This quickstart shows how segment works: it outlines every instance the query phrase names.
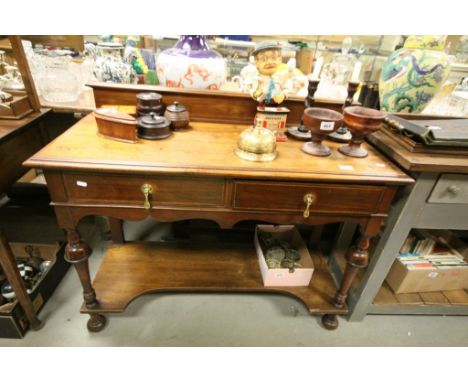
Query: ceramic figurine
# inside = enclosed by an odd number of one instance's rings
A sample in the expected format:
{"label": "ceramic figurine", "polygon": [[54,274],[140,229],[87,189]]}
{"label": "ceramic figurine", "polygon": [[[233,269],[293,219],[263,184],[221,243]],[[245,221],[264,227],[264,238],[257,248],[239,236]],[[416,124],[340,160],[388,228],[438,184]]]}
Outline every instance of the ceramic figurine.
{"label": "ceramic figurine", "polygon": [[243,92],[249,93],[251,89],[257,88],[258,84],[258,71],[255,65],[255,61],[253,56],[249,56],[249,64],[241,69],[240,75],[232,77],[232,81],[240,88],[238,89]]}
{"label": "ceramic figurine", "polygon": [[131,64],[124,62],[122,53],[124,49],[122,45],[114,43],[99,43],[95,52],[95,62],[93,70],[93,74],[98,81],[106,82],[125,83],[136,83],[137,79],[137,76]]}
{"label": "ceramic figurine", "polygon": [[450,57],[443,52],[446,37],[438,36],[410,36],[405,43],[403,48],[396,51],[389,56],[382,70],[379,83],[380,106],[383,110],[391,112],[421,112],[442,86],[447,79],[450,71]]}
{"label": "ceramic figurine", "polygon": [[287,137],[284,133],[286,130],[286,119],[289,109],[279,106],[288,96],[288,91],[285,84],[293,84],[292,77],[278,75],[278,69],[281,63],[281,48],[276,43],[268,42],[262,42],[257,47],[253,53],[255,65],[258,72],[257,77],[251,82],[251,86],[248,90],[251,95],[259,104],[254,123],[254,127],[244,130],[241,134],[238,141],[238,147],[234,152],[243,159],[253,161],[269,161],[274,160],[277,156],[276,145],[276,141],[286,141]]}
{"label": "ceramic figurine", "polygon": [[0,77],[0,81],[1,87],[7,90],[17,91],[21,91],[25,90],[24,84],[21,77],[19,70],[16,66],[10,65],[4,65],[5,72],[7,73]]}
{"label": "ceramic figurine", "polygon": [[[275,42],[261,42],[249,60],[249,64],[242,69],[240,75],[233,78],[233,82],[236,83],[240,90],[248,93],[256,100],[267,105],[274,105],[279,104],[285,99],[290,96],[307,97],[308,78],[296,67],[296,59],[290,59],[286,65],[282,64],[281,57],[281,49]],[[269,101],[267,98],[268,92],[272,93]]]}
{"label": "ceramic figurine", "polygon": [[286,67],[282,64],[279,69],[275,76],[276,78],[281,84],[288,96],[295,96],[299,97],[304,98],[308,95],[308,86],[309,82],[307,76],[304,75],[300,70],[296,68],[296,59],[291,58],[286,65]]}
{"label": "ceramic figurine", "polygon": [[181,88],[196,88],[216,90],[220,89],[224,85],[226,78],[226,64],[224,59],[221,54],[211,49],[207,44],[205,36],[197,35],[185,35],[180,37],[175,46],[160,53],[157,58],[156,63],[156,69],[158,78],[162,86]]}

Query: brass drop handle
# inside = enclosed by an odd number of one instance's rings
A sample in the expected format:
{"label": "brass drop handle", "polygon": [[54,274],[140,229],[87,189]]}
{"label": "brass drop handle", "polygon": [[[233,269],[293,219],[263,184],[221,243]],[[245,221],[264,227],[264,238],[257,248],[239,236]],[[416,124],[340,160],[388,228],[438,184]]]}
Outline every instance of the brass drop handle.
{"label": "brass drop handle", "polygon": [[306,207],[303,213],[304,218],[308,218],[310,214],[309,207],[314,203],[315,199],[315,195],[311,194],[306,194],[303,199],[306,204]]}
{"label": "brass drop handle", "polygon": [[153,191],[153,187],[149,184],[144,184],[141,186],[141,190],[145,198],[145,200],[143,206],[146,210],[150,210],[151,208],[151,204],[149,199],[149,195],[151,195]]}

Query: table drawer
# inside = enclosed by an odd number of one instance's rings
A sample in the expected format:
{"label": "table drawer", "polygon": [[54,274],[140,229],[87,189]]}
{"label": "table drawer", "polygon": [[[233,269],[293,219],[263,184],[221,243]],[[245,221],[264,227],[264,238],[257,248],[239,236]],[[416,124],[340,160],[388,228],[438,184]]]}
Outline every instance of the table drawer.
{"label": "table drawer", "polygon": [[442,174],[440,177],[430,195],[428,201],[430,203],[466,204],[468,204],[468,175],[454,174]]}
{"label": "table drawer", "polygon": [[305,194],[313,194],[314,200],[310,208],[310,212],[327,213],[341,213],[364,214],[380,212],[380,203],[387,188],[375,186],[345,185],[271,182],[235,181],[233,208],[238,209],[243,209],[294,212],[304,211],[306,206],[304,199]]}
{"label": "table drawer", "polygon": [[101,174],[88,174],[72,173],[63,175],[68,201],[74,203],[81,203],[123,205],[143,205],[145,198],[141,188],[142,184],[149,184],[153,189],[149,199],[153,206],[223,206],[225,202],[225,180],[221,178],[180,176],[155,176],[151,177],[141,176],[128,176]]}

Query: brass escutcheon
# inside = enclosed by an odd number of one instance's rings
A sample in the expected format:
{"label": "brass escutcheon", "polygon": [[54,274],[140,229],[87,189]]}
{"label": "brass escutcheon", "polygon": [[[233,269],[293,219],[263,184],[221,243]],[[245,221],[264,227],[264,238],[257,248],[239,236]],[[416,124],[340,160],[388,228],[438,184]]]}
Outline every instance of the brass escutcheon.
{"label": "brass escutcheon", "polygon": [[141,186],[141,190],[145,198],[145,200],[143,206],[146,210],[150,210],[151,208],[151,204],[149,199],[149,195],[151,195],[153,191],[153,187],[149,184],[144,184]]}
{"label": "brass escutcheon", "polygon": [[308,218],[310,214],[309,207],[314,203],[315,199],[315,195],[311,194],[306,194],[303,199],[306,204],[306,207],[303,213],[304,218]]}

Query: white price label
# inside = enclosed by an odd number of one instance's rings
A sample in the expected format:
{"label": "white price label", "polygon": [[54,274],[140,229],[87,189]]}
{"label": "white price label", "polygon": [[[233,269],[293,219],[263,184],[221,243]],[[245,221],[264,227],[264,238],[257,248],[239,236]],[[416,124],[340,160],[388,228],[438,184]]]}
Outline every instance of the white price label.
{"label": "white price label", "polygon": [[339,168],[342,170],[353,171],[354,169],[354,167],[350,165],[339,165]]}
{"label": "white price label", "polygon": [[323,121],[325,122],[321,122],[320,129],[320,130],[329,131],[333,130],[334,128],[335,122],[329,122]]}
{"label": "white price label", "polygon": [[438,272],[430,272],[428,275],[429,278],[436,278],[438,276]]}
{"label": "white price label", "polygon": [[87,182],[83,181],[76,181],[77,186],[83,187],[87,187]]}

